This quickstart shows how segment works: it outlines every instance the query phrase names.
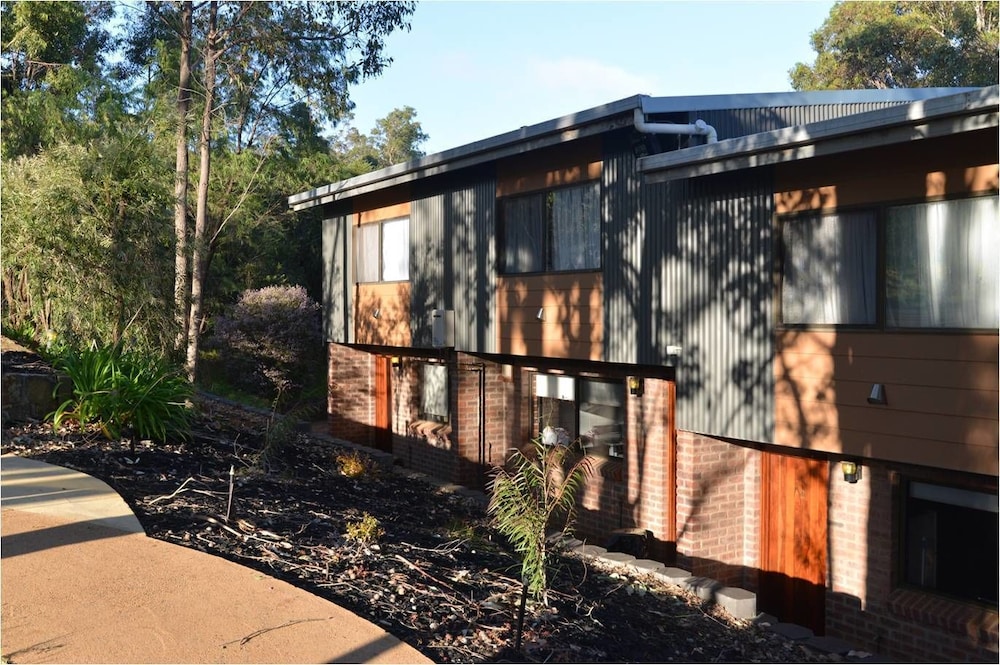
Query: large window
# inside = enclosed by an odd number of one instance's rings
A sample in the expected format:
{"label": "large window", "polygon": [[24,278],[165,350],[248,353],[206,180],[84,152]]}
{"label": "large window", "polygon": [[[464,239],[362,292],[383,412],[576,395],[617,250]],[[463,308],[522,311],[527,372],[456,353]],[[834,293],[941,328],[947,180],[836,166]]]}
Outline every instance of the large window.
{"label": "large window", "polygon": [[558,375],[536,374],[534,412],[537,436],[542,436],[543,442],[569,444],[577,441],[587,453],[600,457],[624,457],[626,426],[625,386],[623,382],[578,378]]}
{"label": "large window", "polygon": [[781,228],[784,254],[781,297],[782,323],[790,325],[815,324],[819,325],[882,326],[893,329],[951,328],[956,329],[996,328],[1000,323],[998,273],[994,256],[1000,244],[1000,221],[996,196],[885,207],[875,209],[803,216],[785,220]]}
{"label": "large window", "polygon": [[905,484],[904,527],[902,548],[903,562],[903,580],[908,585],[964,599],[997,605],[998,594],[998,494],[914,481]]}
{"label": "large window", "polygon": [[355,269],[357,282],[405,281],[409,279],[409,220],[405,218],[377,223],[361,225],[355,229]]}
{"label": "large window", "polygon": [[508,273],[523,273],[599,269],[601,264],[600,209],[600,183],[594,182],[578,186],[568,187],[504,199],[500,204],[502,219],[504,270]]}

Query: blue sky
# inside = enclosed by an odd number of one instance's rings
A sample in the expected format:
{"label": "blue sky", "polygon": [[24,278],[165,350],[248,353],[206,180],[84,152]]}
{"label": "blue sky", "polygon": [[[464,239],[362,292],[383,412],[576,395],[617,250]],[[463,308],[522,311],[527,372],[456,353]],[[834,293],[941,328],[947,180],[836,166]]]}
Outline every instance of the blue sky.
{"label": "blue sky", "polygon": [[350,94],[356,105],[353,125],[367,134],[378,119],[398,107],[413,106],[424,131],[431,137],[422,147],[429,154],[637,94],[663,96],[790,91],[788,72],[796,62],[815,60],[808,38],[827,16],[833,2],[744,1],[738,2],[625,1],[480,1],[426,0],[418,3],[410,32],[390,35],[386,50],[395,62],[379,77],[356,86]]}

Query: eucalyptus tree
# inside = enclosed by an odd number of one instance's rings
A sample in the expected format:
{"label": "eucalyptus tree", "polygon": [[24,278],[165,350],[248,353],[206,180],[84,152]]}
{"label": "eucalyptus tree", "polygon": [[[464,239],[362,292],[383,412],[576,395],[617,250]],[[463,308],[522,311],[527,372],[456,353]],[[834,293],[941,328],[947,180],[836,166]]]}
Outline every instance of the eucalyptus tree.
{"label": "eucalyptus tree", "polygon": [[798,63],[789,73],[792,84],[796,90],[954,86],[983,86],[996,84],[998,80],[998,1],[966,0],[961,2],[898,1],[894,2],[836,2],[822,25],[812,33],[811,41],[817,56],[813,64]]}
{"label": "eucalyptus tree", "polygon": [[[197,180],[193,234],[191,238],[189,303],[186,315],[186,355],[189,377],[196,376],[199,340],[203,324],[203,302],[213,242],[217,242],[236,208],[244,204],[260,182],[264,161],[282,142],[282,132],[290,126],[301,127],[335,121],[352,108],[348,88],[368,77],[376,76],[392,61],[385,53],[385,38],[397,29],[409,29],[409,19],[416,5],[412,2],[232,2],[209,0],[193,3],[152,3],[147,11],[155,21],[183,25],[177,16],[188,7],[191,11],[191,71],[192,105],[200,109],[201,119],[197,142]],[[212,214],[213,159],[221,154],[250,152],[257,160],[250,172],[254,177],[235,193],[232,207]],[[180,127],[187,127],[178,93],[177,115],[178,159],[175,196],[180,192]],[[176,48],[184,41],[175,29],[173,42],[160,42],[156,48]],[[180,78],[165,70],[160,73],[171,77],[181,89]],[[176,232],[179,239],[179,204],[175,211]],[[148,39],[149,33],[137,33],[133,37]]]}

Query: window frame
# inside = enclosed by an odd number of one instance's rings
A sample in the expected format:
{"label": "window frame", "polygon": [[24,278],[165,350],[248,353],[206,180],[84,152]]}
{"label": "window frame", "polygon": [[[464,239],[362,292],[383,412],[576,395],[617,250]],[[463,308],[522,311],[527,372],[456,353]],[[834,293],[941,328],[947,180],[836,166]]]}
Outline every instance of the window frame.
{"label": "window frame", "polygon": [[[362,224],[355,225],[354,254],[353,261],[354,283],[359,284],[373,284],[405,282],[410,281],[410,239],[409,216],[403,216]],[[385,255],[386,247],[385,240],[386,236],[385,227],[392,224],[398,224],[405,221],[407,231],[406,242],[406,274],[405,278],[386,279],[386,266]],[[361,251],[366,248],[361,246],[360,239],[362,235],[360,229],[369,229],[377,227],[377,250],[375,259],[377,266],[376,271],[378,275],[378,280],[362,280],[360,267],[363,263]],[[366,261],[371,261],[370,257],[366,257]]]}
{"label": "window frame", "polygon": [[[451,415],[450,390],[452,377],[447,363],[424,360],[420,362],[420,382],[421,386],[419,396],[418,420],[450,425]],[[445,373],[444,382],[444,402],[445,414],[433,414],[426,410],[427,398],[425,391],[430,382],[425,373],[428,368],[438,368]]]}
{"label": "window frame", "polygon": [[[571,446],[596,459],[615,461],[624,461],[626,456],[629,426],[628,401],[629,392],[625,380],[609,377],[580,376],[539,371],[532,371],[530,375],[530,417],[532,437],[540,437],[543,429],[541,419],[540,400],[547,399],[570,402],[572,404],[574,435],[570,441]],[[621,439],[619,444],[602,444],[596,447],[582,445],[581,420],[581,398],[584,382],[600,383],[617,386],[620,390],[621,402]],[[543,376],[568,379],[572,381],[573,391],[573,400],[565,400],[555,397],[542,397],[537,394],[537,376]],[[612,452],[614,446],[620,447],[620,455]]]}
{"label": "window frame", "polygon": [[902,589],[960,603],[997,610],[998,604],[981,598],[972,598],[933,587],[921,585],[908,581],[908,535],[910,513],[913,509],[910,503],[911,495],[911,486],[915,483],[934,486],[947,490],[956,490],[998,496],[998,489],[995,479],[977,478],[966,474],[948,473],[944,476],[929,473],[921,468],[903,472],[892,472],[890,476],[894,489],[894,509],[895,523],[892,530],[895,555],[893,559],[892,578],[892,589]]}
{"label": "window frame", "polygon": [[[887,229],[890,210],[918,205],[982,199],[997,199],[997,193],[986,193],[917,199],[908,199],[841,207],[830,209],[801,211],[775,216],[775,276],[774,313],[775,329],[779,331],[812,330],[934,334],[941,333],[955,333],[972,334],[997,332],[997,327],[892,326],[887,323]],[[876,246],[875,275],[875,319],[873,324],[788,323],[784,321],[785,266],[789,258],[789,249],[785,243],[785,225],[800,220],[844,213],[856,213],[870,210],[874,213],[876,230],[875,237]]]}
{"label": "window frame", "polygon": [[[502,196],[496,200],[497,211],[498,273],[503,276],[522,276],[584,272],[600,272],[604,265],[604,242],[603,186],[601,180],[595,179]],[[558,269],[554,268],[554,248],[557,242],[554,237],[556,222],[554,214],[555,201],[551,200],[560,192],[567,192],[574,189],[585,190],[592,189],[596,195],[596,266],[574,267]],[[539,199],[543,217],[540,222],[538,233],[542,244],[538,261],[542,268],[535,270],[519,270],[508,265],[508,234],[507,203],[515,201],[526,201],[532,199]]]}

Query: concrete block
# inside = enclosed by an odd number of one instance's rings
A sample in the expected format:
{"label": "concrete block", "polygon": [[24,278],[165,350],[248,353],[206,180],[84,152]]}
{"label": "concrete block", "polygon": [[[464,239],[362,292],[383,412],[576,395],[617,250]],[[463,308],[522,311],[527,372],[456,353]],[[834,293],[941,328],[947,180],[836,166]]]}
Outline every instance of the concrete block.
{"label": "concrete block", "polygon": [[672,585],[681,586],[691,577],[691,573],[686,570],[674,567],[666,567],[662,570],[654,571],[653,576],[658,579]]}
{"label": "concrete block", "polygon": [[632,572],[639,574],[649,574],[657,572],[665,568],[665,565],[661,562],[649,559],[636,559],[628,563],[627,566]]}
{"label": "concrete block", "polygon": [[724,608],[731,616],[741,619],[751,619],[757,616],[756,601],[756,594],[747,590],[736,587],[723,587],[716,592],[716,602]]}
{"label": "concrete block", "polygon": [[814,637],[813,631],[806,627],[791,623],[780,622],[772,625],[767,629],[792,641],[802,641]]}
{"label": "concrete block", "polygon": [[849,652],[853,650],[853,645],[843,640],[834,637],[818,636],[814,636],[803,641],[802,643],[813,650],[828,654],[834,654],[842,656],[846,656]]}
{"label": "concrete block", "polygon": [[620,566],[627,564],[635,560],[635,557],[629,554],[618,552],[606,552],[606,553],[598,555],[598,559],[603,562],[613,565]]}
{"label": "concrete block", "polygon": [[722,584],[713,579],[704,577],[690,577],[681,585],[688,591],[694,594],[701,599],[707,601],[714,601],[717,591],[722,588]]}
{"label": "concrete block", "polygon": [[595,557],[606,554],[607,550],[602,547],[594,545],[585,545],[578,546],[574,551],[576,553],[584,556]]}

